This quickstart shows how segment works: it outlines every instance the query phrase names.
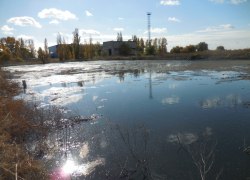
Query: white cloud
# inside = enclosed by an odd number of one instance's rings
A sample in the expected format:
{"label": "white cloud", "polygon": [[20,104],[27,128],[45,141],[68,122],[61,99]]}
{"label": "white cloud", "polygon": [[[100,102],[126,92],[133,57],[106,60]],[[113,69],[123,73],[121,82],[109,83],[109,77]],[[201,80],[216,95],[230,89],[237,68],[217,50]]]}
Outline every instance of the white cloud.
{"label": "white cloud", "polygon": [[223,28],[228,30],[229,29],[234,29],[234,26],[230,25],[232,24],[228,24],[226,25],[220,25],[220,27],[224,27]]}
{"label": "white cloud", "polygon": [[60,32],[57,33],[53,33],[54,37],[55,36],[59,35],[57,34],[60,33],[61,37],[64,33]]}
{"label": "white cloud", "polygon": [[[208,49],[212,50],[216,49],[217,46],[221,46],[222,45],[227,49],[239,49],[250,48],[249,44],[250,40],[250,31],[213,31],[202,34],[200,33],[194,33],[178,35],[166,36],[167,42],[168,40],[168,51],[169,51],[173,48],[171,47],[180,46],[184,47],[191,44],[196,45],[200,42],[206,42],[208,45]],[[152,39],[154,38],[153,36]]]}
{"label": "white cloud", "polygon": [[183,144],[188,145],[189,145],[197,141],[198,140],[198,136],[196,134],[188,132],[184,133],[173,134],[169,135],[168,140],[170,142],[179,142],[179,139]]}
{"label": "white cloud", "polygon": [[114,28],[115,31],[123,31],[125,29],[121,28]]}
{"label": "white cloud", "polygon": [[180,5],[180,2],[178,1],[166,0],[168,1],[161,1],[160,4],[162,5],[166,5],[164,6],[169,5]]}
{"label": "white cloud", "polygon": [[99,36],[102,34],[100,32],[93,30],[88,30],[80,29],[79,31],[79,35],[80,34],[84,35],[83,34],[95,35]]}
{"label": "white cloud", "polygon": [[217,3],[222,3],[226,0],[210,0],[208,1],[213,1]]}
{"label": "white cloud", "polygon": [[38,13],[38,17],[43,18],[55,18],[64,20],[73,19],[79,19],[77,18],[76,17],[76,16],[68,11],[64,11],[58,10],[54,8],[49,8],[51,9],[45,9]]}
{"label": "white cloud", "polygon": [[32,26],[40,28],[43,27],[31,17],[24,16],[22,17],[17,17],[9,18],[11,19],[7,20],[7,23],[14,23],[15,25],[24,26]]}
{"label": "white cloud", "polygon": [[14,34],[10,31],[16,30],[13,28],[9,28],[8,25],[4,25],[1,29],[2,30],[4,34]]}
{"label": "white cloud", "polygon": [[86,11],[85,11],[87,16],[93,16],[90,12]]}
{"label": "white cloud", "polygon": [[218,3],[225,3],[223,2],[239,5],[237,4],[245,2],[248,0],[208,0],[211,1]]}
{"label": "white cloud", "polygon": [[[154,28],[156,29],[151,28],[150,32],[152,33],[156,33],[160,34],[163,33],[167,33],[167,29],[165,28]],[[148,31],[148,30],[144,32],[144,34],[149,32]]]}
{"label": "white cloud", "polygon": [[83,94],[79,94],[77,95],[72,95],[67,98],[60,98],[56,100],[56,103],[61,105],[59,106],[65,106],[72,103],[76,103],[80,100],[82,99]]}
{"label": "white cloud", "polygon": [[209,27],[205,30],[197,31],[195,32],[208,32],[215,31],[219,31],[219,30],[213,27]]}
{"label": "white cloud", "polygon": [[182,22],[174,17],[172,19],[170,16],[168,20],[171,21],[173,21]]}
{"label": "white cloud", "polygon": [[141,31],[141,29],[137,30],[140,31]]}
{"label": "white cloud", "polygon": [[119,20],[125,20],[123,18],[119,18]]}
{"label": "white cloud", "polygon": [[218,27],[209,27],[205,30],[197,31],[195,32],[207,32],[218,31],[229,30],[234,29],[234,26],[230,25],[232,24],[229,24],[225,25],[221,25]]}
{"label": "white cloud", "polygon": [[177,88],[178,84],[169,84],[169,89],[173,89]]}
{"label": "white cloud", "polygon": [[242,3],[248,1],[246,0],[231,0],[232,5],[233,4],[237,4]]}
{"label": "white cloud", "polygon": [[95,101],[98,97],[99,96],[93,96],[93,101]]}
{"label": "white cloud", "polygon": [[55,24],[56,25],[60,23],[60,22],[56,20],[53,20],[48,23],[50,24]]}
{"label": "white cloud", "polygon": [[17,36],[18,39],[21,38],[26,40],[31,39],[36,39],[32,36],[21,35]]}

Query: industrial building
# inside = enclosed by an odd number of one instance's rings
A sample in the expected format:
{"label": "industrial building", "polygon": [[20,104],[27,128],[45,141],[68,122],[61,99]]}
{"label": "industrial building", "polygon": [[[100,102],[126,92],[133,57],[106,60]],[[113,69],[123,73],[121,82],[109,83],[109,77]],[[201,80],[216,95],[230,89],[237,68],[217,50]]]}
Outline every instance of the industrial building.
{"label": "industrial building", "polygon": [[132,41],[106,41],[108,42],[103,42],[103,46],[102,48],[106,50],[108,56],[115,55],[120,55],[119,50],[120,52],[120,48],[123,43],[128,44],[132,49],[132,50],[129,55],[135,55],[136,51],[136,42]]}
{"label": "industrial building", "polygon": [[58,58],[57,51],[56,52],[58,45],[53,45],[55,46],[50,46],[49,49],[49,53],[51,58]]}

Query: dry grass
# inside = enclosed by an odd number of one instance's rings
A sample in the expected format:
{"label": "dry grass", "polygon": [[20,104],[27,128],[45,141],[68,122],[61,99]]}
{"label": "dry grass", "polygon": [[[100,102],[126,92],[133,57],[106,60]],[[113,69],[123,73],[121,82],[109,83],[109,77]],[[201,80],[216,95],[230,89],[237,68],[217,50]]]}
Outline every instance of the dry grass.
{"label": "dry grass", "polygon": [[196,56],[198,60],[199,59],[250,59],[250,49],[242,49],[238,50],[223,50],[225,51],[217,50],[209,50],[200,52],[188,53],[169,53],[163,54],[158,58],[167,59],[186,59],[192,56]]}
{"label": "dry grass", "polygon": [[[45,168],[39,159],[35,159],[34,156],[35,152],[30,150],[27,146],[28,141],[30,141],[30,135],[32,134],[41,137],[46,137],[47,131],[49,129],[39,123],[41,122],[35,122],[34,119],[37,119],[34,109],[27,105],[22,99],[16,100],[12,98],[20,92],[20,88],[18,84],[14,83],[6,78],[9,77],[8,72],[5,72],[0,69],[0,125],[1,123],[0,130],[0,179],[49,179],[49,175]],[[41,147],[39,150],[42,151]]]}

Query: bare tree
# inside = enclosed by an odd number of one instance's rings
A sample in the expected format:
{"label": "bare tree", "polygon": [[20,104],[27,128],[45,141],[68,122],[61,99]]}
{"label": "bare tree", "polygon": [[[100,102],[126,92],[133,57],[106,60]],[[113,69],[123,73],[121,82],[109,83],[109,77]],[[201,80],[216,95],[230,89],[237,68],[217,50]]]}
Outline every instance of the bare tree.
{"label": "bare tree", "polygon": [[[109,126],[111,131],[105,130],[106,138],[110,145],[111,151],[118,154],[113,156],[116,164],[116,166],[120,169],[116,171],[119,172],[118,179],[126,179],[130,180],[135,179],[151,180],[156,179],[166,179],[167,175],[159,175],[152,172],[149,159],[148,145],[149,141],[149,135],[150,131],[147,129],[145,124],[139,123],[135,123],[132,128],[125,124],[122,128],[118,123]],[[109,137],[116,137],[116,141],[110,140]]]}
{"label": "bare tree", "polygon": [[[193,150],[192,151],[189,145],[188,147],[188,151],[190,154],[193,160],[193,161],[197,168],[199,172],[201,179],[201,180],[205,180],[207,176],[207,174],[211,169],[215,161],[215,155],[214,151],[217,145],[217,141],[215,142],[211,142],[210,139],[205,136],[205,138],[204,142],[203,142],[196,144]],[[223,167],[216,176],[215,179],[215,180],[219,180],[218,179],[221,174],[223,170]],[[211,145],[210,146],[210,147],[207,146]]]}
{"label": "bare tree", "polygon": [[28,47],[31,58],[34,58],[36,56],[36,52],[34,42],[32,39],[28,39],[27,41],[26,39],[27,47]]}
{"label": "bare tree", "polygon": [[118,31],[117,37],[117,41],[123,41],[122,33],[121,32],[119,33]]}
{"label": "bare tree", "polygon": [[58,45],[57,50],[57,54],[60,61],[64,60],[63,59],[63,48],[61,35],[58,31],[57,38],[57,47]]}
{"label": "bare tree", "polygon": [[80,43],[81,37],[79,35],[79,31],[77,27],[73,33],[73,45],[75,54],[75,58],[78,59],[79,57],[80,47]]}

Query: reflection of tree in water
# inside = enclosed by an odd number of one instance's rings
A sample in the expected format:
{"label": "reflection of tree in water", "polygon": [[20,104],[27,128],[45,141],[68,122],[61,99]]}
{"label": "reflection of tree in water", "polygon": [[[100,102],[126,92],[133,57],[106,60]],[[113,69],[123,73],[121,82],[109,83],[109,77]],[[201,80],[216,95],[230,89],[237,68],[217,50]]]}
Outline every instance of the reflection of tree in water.
{"label": "reflection of tree in water", "polygon": [[152,99],[153,98],[152,93],[152,81],[151,70],[150,72],[149,85],[149,98]]}
{"label": "reflection of tree in water", "polygon": [[[120,69],[118,70],[114,69],[116,70],[105,71],[107,75],[108,74],[114,76],[115,76],[119,77],[120,82],[124,82],[125,76],[128,75],[132,75],[136,78],[138,78],[140,76],[141,72],[141,70],[137,69]],[[144,72],[144,69],[142,69],[142,72]]]}
{"label": "reflection of tree in water", "polygon": [[[118,123],[111,124],[105,131],[105,135],[109,145],[115,167],[107,174],[107,179],[136,179],[149,180],[178,179],[180,171],[166,168],[172,165],[167,163],[165,155],[169,153],[169,149],[164,148],[162,153],[158,149],[154,149],[155,145],[150,145],[153,143],[150,139],[150,130],[142,123],[136,123],[131,126],[126,125],[122,126]],[[218,169],[217,174],[213,174],[215,161],[215,150],[217,142],[209,138],[211,135],[211,128],[207,127],[202,136],[201,139],[196,138],[185,143],[184,140],[186,140],[184,136],[187,136],[188,141],[190,138],[188,133],[184,134],[179,134],[181,138],[179,138],[177,134],[176,138],[172,138],[173,142],[178,142],[180,148],[175,155],[180,156],[179,151],[183,148],[184,158],[187,160],[190,171],[191,178],[204,180],[214,176],[214,180],[218,180],[220,175],[222,174],[223,169]],[[198,172],[190,166],[189,163],[193,163],[196,165]],[[190,175],[182,174],[186,177]],[[114,139],[110,137],[115,137],[115,142]]]}
{"label": "reflection of tree in water", "polygon": [[[188,151],[190,154],[192,158],[193,162],[196,166],[198,170],[201,180],[204,180],[208,178],[208,175],[207,175],[212,169],[213,164],[214,166],[215,160],[215,149],[217,145],[217,141],[213,142],[209,137],[205,135],[203,141],[194,143],[193,147],[191,149],[191,146],[188,146]],[[217,174],[210,175],[210,179],[213,175],[215,180],[218,180],[223,170],[223,168],[221,168],[218,172]]]}
{"label": "reflection of tree in water", "polygon": [[64,82],[61,83],[62,87],[66,87],[66,83]]}
{"label": "reflection of tree in water", "polygon": [[93,74],[92,79],[94,85],[95,83],[95,76]]}
{"label": "reflection of tree in water", "polygon": [[120,83],[124,82],[124,74],[125,74],[122,70],[121,73],[120,71],[118,75],[120,82]]}
{"label": "reflection of tree in water", "polygon": [[78,81],[78,83],[77,83],[79,87],[83,87],[84,83],[84,81]]}

